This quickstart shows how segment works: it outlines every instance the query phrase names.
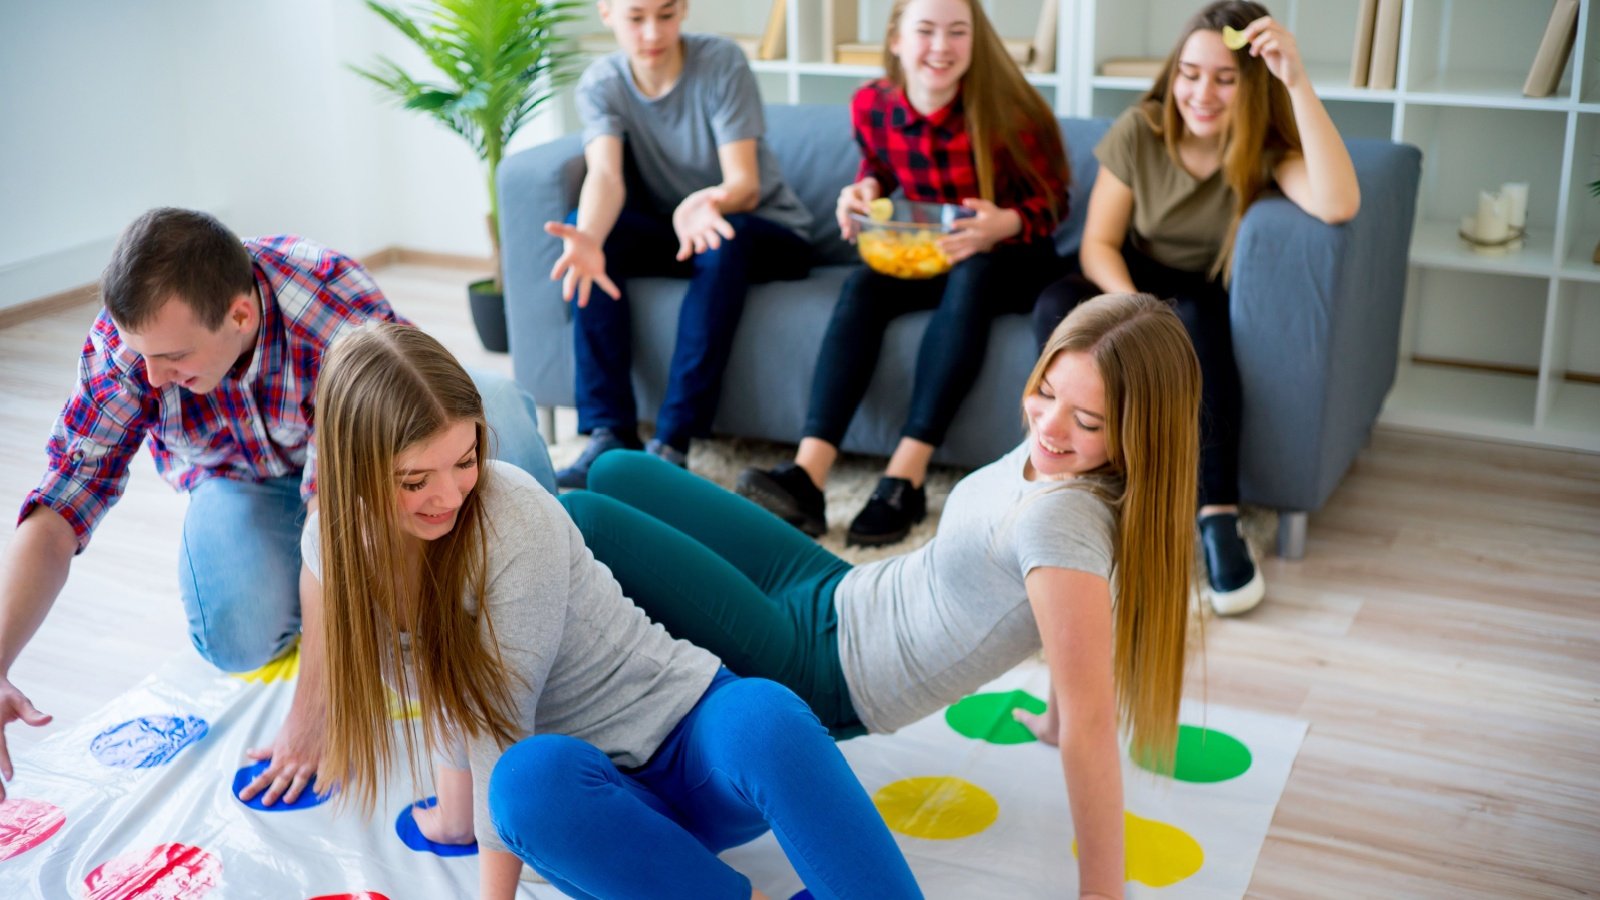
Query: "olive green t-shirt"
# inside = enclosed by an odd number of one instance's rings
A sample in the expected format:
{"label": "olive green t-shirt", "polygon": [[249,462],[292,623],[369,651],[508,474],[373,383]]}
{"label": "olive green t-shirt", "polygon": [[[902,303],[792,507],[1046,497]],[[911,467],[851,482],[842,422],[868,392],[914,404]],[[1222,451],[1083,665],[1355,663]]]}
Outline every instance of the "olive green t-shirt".
{"label": "olive green t-shirt", "polygon": [[1094,151],[1099,162],[1132,190],[1135,199],[1129,236],[1134,249],[1164,265],[1188,272],[1208,272],[1221,249],[1233,211],[1234,193],[1226,183],[1220,168],[1206,179],[1198,179],[1171,160],[1162,139],[1154,131],[1136,105],[1121,113]]}

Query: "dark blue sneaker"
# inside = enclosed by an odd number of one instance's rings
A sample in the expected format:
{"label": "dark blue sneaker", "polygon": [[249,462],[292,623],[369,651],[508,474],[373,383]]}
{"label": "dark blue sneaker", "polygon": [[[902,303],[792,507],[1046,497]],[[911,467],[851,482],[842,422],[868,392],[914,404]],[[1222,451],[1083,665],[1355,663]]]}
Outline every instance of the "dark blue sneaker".
{"label": "dark blue sneaker", "polygon": [[577,489],[586,488],[588,471],[595,460],[605,452],[618,449],[641,449],[641,445],[636,436],[621,435],[606,427],[597,427],[592,430],[589,442],[577,460],[569,466],[558,471],[555,478],[559,489]]}
{"label": "dark blue sneaker", "polygon": [[687,469],[687,453],[657,439],[653,438],[645,444],[645,451],[666,461],[680,468]]}
{"label": "dark blue sneaker", "polygon": [[1248,546],[1240,533],[1237,513],[1217,513],[1200,518],[1198,526],[1208,573],[1207,595],[1213,608],[1218,615],[1237,615],[1248,611],[1260,603],[1264,595],[1264,580]]}

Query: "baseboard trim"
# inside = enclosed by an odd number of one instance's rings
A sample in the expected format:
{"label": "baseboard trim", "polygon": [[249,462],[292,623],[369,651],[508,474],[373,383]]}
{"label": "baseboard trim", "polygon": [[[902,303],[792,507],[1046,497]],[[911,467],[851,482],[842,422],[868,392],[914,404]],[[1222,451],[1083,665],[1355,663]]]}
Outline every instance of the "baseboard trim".
{"label": "baseboard trim", "polygon": [[99,297],[99,284],[91,283],[23,302],[0,310],[0,328],[6,328],[92,302],[98,303]]}
{"label": "baseboard trim", "polygon": [[[487,275],[493,272],[493,258],[467,254],[458,254],[391,246],[359,258],[363,267],[376,271],[393,265],[410,264],[456,269]],[[6,328],[99,300],[99,283],[90,283],[0,309],[0,328]]]}
{"label": "baseboard trim", "polygon": [[[1537,378],[1539,374],[1538,367],[1512,364],[1493,363],[1421,354],[1413,354],[1410,358],[1412,363],[1442,367]],[[1562,375],[1562,380],[1575,383],[1600,384],[1600,374],[1574,370],[1567,370]]]}

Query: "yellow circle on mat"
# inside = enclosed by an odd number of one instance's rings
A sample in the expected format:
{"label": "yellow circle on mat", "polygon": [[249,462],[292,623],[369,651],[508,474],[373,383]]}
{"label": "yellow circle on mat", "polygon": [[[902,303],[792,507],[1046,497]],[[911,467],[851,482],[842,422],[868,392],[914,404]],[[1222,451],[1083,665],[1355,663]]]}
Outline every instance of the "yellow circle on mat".
{"label": "yellow circle on mat", "polygon": [[[1125,879],[1154,887],[1164,887],[1189,878],[1201,869],[1204,859],[1204,852],[1200,844],[1182,829],[1125,811]],[[1078,846],[1075,839],[1071,848],[1074,856],[1078,856]]]}
{"label": "yellow circle on mat", "polygon": [[421,710],[420,703],[414,700],[406,701],[394,690],[386,688],[388,712],[391,720],[413,720],[421,717]]}
{"label": "yellow circle on mat", "polygon": [[872,799],[891,830],[915,837],[938,840],[959,839],[979,833],[994,823],[999,815],[999,805],[993,796],[978,786],[960,778],[945,776],[925,776],[896,781],[878,790]]}
{"label": "yellow circle on mat", "polygon": [[298,644],[288,651],[257,669],[242,673],[233,673],[233,677],[249,682],[264,683],[292,680],[297,676],[299,665]]}

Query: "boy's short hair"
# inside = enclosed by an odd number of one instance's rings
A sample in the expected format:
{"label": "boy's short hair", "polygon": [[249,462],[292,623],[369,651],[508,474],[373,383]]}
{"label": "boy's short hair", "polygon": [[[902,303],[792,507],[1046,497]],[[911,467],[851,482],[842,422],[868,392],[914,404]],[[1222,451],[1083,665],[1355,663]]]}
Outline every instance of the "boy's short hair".
{"label": "boy's short hair", "polygon": [[166,207],[146,211],[123,231],[100,281],[104,305],[118,326],[135,330],[152,320],[164,302],[175,297],[187,303],[205,328],[214,331],[220,327],[234,298],[255,288],[252,258],[238,237],[212,215],[198,211]]}

